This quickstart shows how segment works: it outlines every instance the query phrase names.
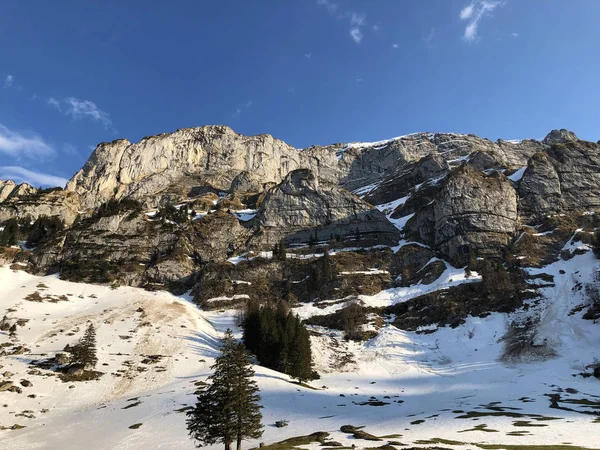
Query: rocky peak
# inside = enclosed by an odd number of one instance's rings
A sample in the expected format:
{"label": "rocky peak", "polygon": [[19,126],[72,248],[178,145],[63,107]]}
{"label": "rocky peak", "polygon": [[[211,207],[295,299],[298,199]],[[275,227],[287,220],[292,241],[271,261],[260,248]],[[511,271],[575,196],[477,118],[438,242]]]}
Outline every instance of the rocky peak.
{"label": "rocky peak", "polygon": [[542,142],[547,145],[551,145],[571,141],[577,141],[579,140],[575,133],[571,131],[564,129],[555,129],[550,132],[543,140]]}

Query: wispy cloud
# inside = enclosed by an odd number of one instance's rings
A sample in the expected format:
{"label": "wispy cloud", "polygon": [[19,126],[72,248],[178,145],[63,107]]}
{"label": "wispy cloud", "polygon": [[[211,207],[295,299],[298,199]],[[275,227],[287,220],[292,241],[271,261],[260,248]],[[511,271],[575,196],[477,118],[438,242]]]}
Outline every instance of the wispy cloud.
{"label": "wispy cloud", "polygon": [[358,44],[363,40],[364,35],[361,28],[365,26],[366,22],[366,16],[364,13],[350,12],[350,28],[349,32],[352,39]]}
{"label": "wispy cloud", "polygon": [[328,10],[332,13],[336,12],[338,8],[338,7],[337,3],[332,2],[329,0],[317,0],[317,5],[325,7]]}
{"label": "wispy cloud", "polygon": [[311,59],[312,57],[312,53],[305,53],[305,55],[304,55],[306,59]]}
{"label": "wispy cloud", "polygon": [[514,32],[510,34],[512,35],[511,36],[515,38],[519,37],[519,33],[515,32]]}
{"label": "wispy cloud", "polygon": [[358,27],[354,27],[349,30],[350,35],[354,41],[358,44],[361,42],[364,36],[361,30]]}
{"label": "wispy cloud", "polygon": [[6,89],[11,88],[13,85],[14,79],[13,75],[9,74],[7,74],[4,81],[3,87]]}
{"label": "wispy cloud", "polygon": [[468,22],[463,35],[463,40],[470,43],[476,42],[478,39],[478,30],[481,19],[487,15],[489,16],[501,3],[500,1],[488,0],[473,0],[460,11],[460,19]]}
{"label": "wispy cloud", "polygon": [[24,133],[13,131],[0,123],[0,153],[15,158],[25,157],[30,158],[38,158],[52,156],[56,153],[40,136],[32,133]]}
{"label": "wispy cloud", "polygon": [[250,108],[253,104],[254,103],[250,100],[245,103],[237,106],[235,111],[232,116],[234,117],[234,118],[239,116],[246,110]]}
{"label": "wispy cloud", "polygon": [[0,179],[10,179],[18,183],[25,182],[37,187],[38,186],[52,186],[50,187],[59,186],[64,187],[68,181],[66,178],[61,177],[40,172],[33,171],[19,166],[0,166]]}
{"label": "wispy cloud", "polygon": [[400,46],[396,43],[393,43],[392,46],[393,49],[398,49],[399,47]]}
{"label": "wispy cloud", "polygon": [[48,104],[56,108],[60,112],[71,117],[75,120],[85,119],[87,118],[102,123],[107,128],[112,122],[110,114],[100,109],[94,102],[87,100],[83,100],[73,97],[69,97],[58,100],[56,98],[50,97],[48,100]]}
{"label": "wispy cloud", "polygon": [[[366,17],[364,13],[353,11],[339,11],[339,5],[329,0],[316,0],[317,5],[321,6],[326,8],[332,16],[337,16],[338,21],[339,20],[349,21],[349,26],[348,33],[351,38],[356,44],[360,44],[364,37],[363,28],[367,26]],[[372,30],[376,31],[379,29],[379,25],[374,25]]]}
{"label": "wispy cloud", "polygon": [[67,155],[72,156],[80,156],[79,152],[76,147],[75,145],[69,143],[65,143],[62,148],[62,152]]}
{"label": "wispy cloud", "polygon": [[432,48],[434,39],[435,38],[436,30],[433,26],[429,31],[428,35],[423,38],[423,42],[424,42],[426,47],[428,48]]}

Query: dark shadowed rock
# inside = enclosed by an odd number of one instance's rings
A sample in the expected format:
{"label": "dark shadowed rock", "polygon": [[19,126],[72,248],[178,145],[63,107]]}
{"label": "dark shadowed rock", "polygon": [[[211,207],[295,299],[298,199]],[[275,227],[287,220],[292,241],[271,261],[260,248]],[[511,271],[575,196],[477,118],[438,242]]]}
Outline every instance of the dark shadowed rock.
{"label": "dark shadowed rock", "polygon": [[259,208],[253,224],[260,227],[260,235],[255,237],[254,242],[263,245],[272,245],[283,238],[288,244],[299,243],[306,243],[312,240],[325,241],[336,239],[358,239],[380,244],[395,244],[399,238],[399,232],[377,209],[345,190],[332,183],[320,182],[313,172],[307,169],[300,169],[290,173],[282,183],[269,190]]}
{"label": "dark shadowed rock", "polygon": [[421,184],[443,176],[448,172],[449,168],[448,163],[440,155],[430,154],[420,159],[418,162],[399,165],[394,171],[384,178],[380,184],[364,198],[367,202],[377,205],[390,202],[407,196],[412,189]]}
{"label": "dark shadowed rock", "polygon": [[438,249],[451,258],[468,255],[471,249],[492,253],[497,252],[499,248],[507,244],[510,236],[516,231],[517,221],[517,195],[509,180],[501,174],[495,172],[491,175],[486,175],[468,164],[464,164],[449,175],[444,181],[433,203],[418,211],[407,224],[408,232],[422,241]]}

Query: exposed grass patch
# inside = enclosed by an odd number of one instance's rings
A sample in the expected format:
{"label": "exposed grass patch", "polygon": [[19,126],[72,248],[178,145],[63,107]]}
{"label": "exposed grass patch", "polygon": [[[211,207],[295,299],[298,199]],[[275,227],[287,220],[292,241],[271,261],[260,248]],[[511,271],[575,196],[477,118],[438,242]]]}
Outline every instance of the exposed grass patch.
{"label": "exposed grass patch", "polygon": [[64,382],[92,381],[100,378],[103,374],[102,372],[91,370],[85,370],[82,374],[78,375],[64,373],[59,375],[59,378]]}
{"label": "exposed grass patch", "polygon": [[479,431],[486,432],[498,432],[498,430],[491,429],[487,428],[487,424],[480,424],[471,429],[470,429],[459,431],[460,433],[469,432]]}
{"label": "exposed grass patch", "polygon": [[533,423],[530,421],[514,421],[512,425],[516,427],[546,427],[549,425],[545,424],[537,424]]}
{"label": "exposed grass patch", "polygon": [[523,418],[530,419],[538,421],[561,420],[561,418],[555,417],[550,417],[533,414],[524,414],[515,412],[507,411],[470,411],[462,415],[456,417],[456,419],[472,419],[486,417],[508,417],[518,419]]}
{"label": "exposed grass patch", "polygon": [[144,424],[140,423],[135,423],[137,424],[134,424],[128,427],[130,429],[137,429],[139,428]]}
{"label": "exposed grass patch", "polygon": [[419,440],[414,442],[414,444],[423,445],[431,445],[438,444],[454,446],[471,446],[486,450],[596,450],[588,447],[583,447],[563,444],[555,445],[516,445],[494,444],[474,443],[462,442],[438,438],[434,438],[427,440]]}
{"label": "exposed grass patch", "polygon": [[506,433],[507,436],[519,436],[523,437],[524,436],[528,436],[532,434],[527,430],[520,430],[518,431],[511,431]]}
{"label": "exposed grass patch", "polygon": [[123,409],[127,409],[132,408],[138,406],[142,403],[141,401],[137,401],[135,402],[130,404],[122,408]]}
{"label": "exposed grass patch", "polygon": [[297,447],[314,443],[318,443],[327,445],[325,439],[329,437],[329,433],[325,432],[317,432],[312,434],[304,436],[300,436],[291,438],[269,445],[264,446],[262,449],[269,450],[302,450]]}

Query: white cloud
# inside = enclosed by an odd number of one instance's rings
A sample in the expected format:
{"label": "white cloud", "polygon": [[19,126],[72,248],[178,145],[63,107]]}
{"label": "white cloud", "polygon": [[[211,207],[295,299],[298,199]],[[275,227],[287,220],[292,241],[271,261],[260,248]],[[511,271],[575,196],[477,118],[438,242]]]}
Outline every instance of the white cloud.
{"label": "white cloud", "polygon": [[9,74],[7,75],[6,76],[4,82],[4,88],[7,89],[12,87],[14,80],[14,79],[13,75]]}
{"label": "white cloud", "polygon": [[96,121],[102,122],[106,127],[111,124],[110,115],[97,107],[93,102],[86,100],[82,100],[72,97],[70,97],[63,100],[67,107],[65,114],[69,115],[75,119],[82,119],[88,117]]}
{"label": "white cloud", "polygon": [[435,37],[436,30],[433,26],[430,30],[429,34],[425,37],[423,38],[423,42],[424,42],[427,48],[432,48],[433,44],[433,41]]}
{"label": "white cloud", "polygon": [[312,57],[312,53],[305,53],[305,55],[304,55],[306,59],[311,59]]}
{"label": "white cloud", "polygon": [[350,16],[350,25],[352,26],[361,27],[365,25],[366,21],[366,16],[364,13],[360,13],[352,12]]}
{"label": "white cloud", "polygon": [[23,156],[31,158],[53,156],[55,152],[41,137],[35,134],[25,134],[13,131],[0,123],[0,152],[14,158]]}
{"label": "white cloud", "polygon": [[510,34],[512,35],[511,36],[515,38],[517,38],[519,35],[519,33],[514,32]]}
{"label": "white cloud", "polygon": [[[338,4],[333,2],[330,0],[317,0],[317,5],[325,7],[333,16],[335,12],[338,20],[348,20],[350,27],[348,31],[350,36],[356,44],[360,44],[364,36],[363,30],[361,29],[367,25],[366,16],[364,13],[352,11],[346,11],[338,12]],[[374,25],[372,30],[378,31],[380,26]]]}
{"label": "white cloud", "polygon": [[77,120],[88,118],[102,123],[107,128],[112,122],[110,115],[106,112],[97,107],[95,103],[91,101],[78,99],[74,97],[69,97],[59,100],[50,96],[47,102],[49,104],[65,115]]}
{"label": "white cloud", "polygon": [[325,7],[329,11],[332,13],[336,11],[338,8],[338,4],[334,3],[329,0],[317,0],[317,5]]}
{"label": "white cloud", "polygon": [[397,49],[399,48],[399,45],[397,43],[393,43],[395,44],[392,44],[392,48]]}
{"label": "white cloud", "polygon": [[471,43],[477,41],[479,24],[482,18],[487,15],[491,15],[492,11],[502,3],[500,1],[488,0],[472,0],[470,4],[463,8],[460,13],[460,19],[469,21],[464,31],[463,40]]}
{"label": "white cloud", "polygon": [[461,10],[460,15],[461,20],[466,20],[471,18],[473,14],[475,5],[472,3]]}
{"label": "white cloud", "polygon": [[250,108],[253,104],[254,103],[250,100],[242,104],[241,104],[237,106],[235,111],[232,115],[234,118],[240,116],[244,111],[245,110]]}
{"label": "white cloud", "polygon": [[373,31],[378,32],[380,30],[380,26],[376,24],[377,25],[373,25],[372,27]]}
{"label": "white cloud", "polygon": [[0,166],[0,179],[11,179],[17,183],[26,182],[36,187],[41,186],[52,186],[50,187],[59,186],[64,187],[68,181],[66,178],[34,171],[18,166]]}
{"label": "white cloud", "polygon": [[61,111],[61,109],[60,102],[54,98],[52,97],[50,97],[47,102],[50,105]]}
{"label": "white cloud", "polygon": [[349,33],[353,40],[358,44],[361,42],[364,36],[362,32],[359,27],[355,27],[350,29]]}

